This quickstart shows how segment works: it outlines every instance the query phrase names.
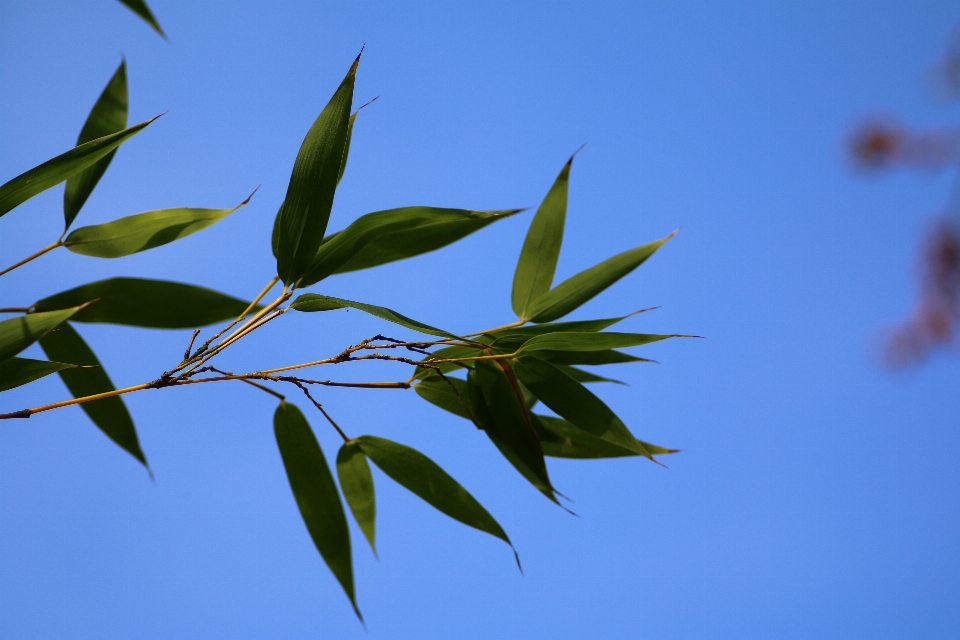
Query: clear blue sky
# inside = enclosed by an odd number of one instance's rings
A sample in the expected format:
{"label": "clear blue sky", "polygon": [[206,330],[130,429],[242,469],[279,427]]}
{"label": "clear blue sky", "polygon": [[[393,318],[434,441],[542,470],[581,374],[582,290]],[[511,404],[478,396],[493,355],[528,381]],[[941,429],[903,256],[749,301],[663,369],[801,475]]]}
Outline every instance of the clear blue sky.
{"label": "clear blue sky", "polygon": [[[364,3],[150,1],[171,41],[163,41],[120,3],[5,0],[0,12],[0,182],[70,147],[95,99],[123,56],[127,56],[132,122],[170,112],[122,148],[77,222],[86,225],[157,207],[235,205],[260,183],[254,202],[219,225],[172,245],[114,262],[57,252],[2,279],[2,302],[20,305],[84,282],[119,274],[179,279],[249,298],[275,273],[268,233],[303,135],[365,42],[355,100],[381,99],[357,120],[349,166],[337,197],[331,229],[376,209],[415,204],[492,209],[537,205],[570,152],[587,142],[573,167],[568,224],[558,278],[681,226],[682,233],[638,271],[576,313],[597,318],[659,304],[660,311],[629,320],[629,330],[696,333],[706,340],[664,342],[640,351],[663,364],[613,368],[630,386],[604,388],[603,396],[640,438],[686,450],[661,468],[642,460],[551,461],[551,473],[580,516],[570,517],[530,488],[471,426],[403,392],[325,392],[323,402],[351,434],[374,433],[419,447],[459,479],[502,523],[521,553],[526,575],[520,576],[504,544],[449,520],[378,475],[378,562],[353,529],[358,597],[369,628],[365,632],[310,542],[289,491],[272,435],[273,399],[240,386],[141,393],[127,399],[157,483],[74,408],[0,426],[0,637],[651,638],[948,638],[960,630],[960,359],[942,354],[916,370],[891,375],[876,364],[874,347],[881,328],[906,314],[913,302],[916,243],[948,196],[950,172],[903,173],[875,179],[852,171],[842,141],[862,116],[887,110],[920,127],[956,123],[958,106],[934,102],[922,82],[960,14],[951,2]],[[509,284],[530,213],[497,224],[444,251],[385,268],[332,278],[320,291],[377,303],[460,332],[510,321]],[[231,355],[226,365],[240,369],[329,354],[384,327],[355,312],[286,318]],[[181,354],[190,333],[85,325],[81,329],[118,385],[153,379]],[[61,188],[54,188],[0,219],[0,262],[6,265],[51,242],[61,230]],[[66,390],[55,377],[2,396],[3,411],[65,398]],[[330,458],[338,437],[308,413]]]}

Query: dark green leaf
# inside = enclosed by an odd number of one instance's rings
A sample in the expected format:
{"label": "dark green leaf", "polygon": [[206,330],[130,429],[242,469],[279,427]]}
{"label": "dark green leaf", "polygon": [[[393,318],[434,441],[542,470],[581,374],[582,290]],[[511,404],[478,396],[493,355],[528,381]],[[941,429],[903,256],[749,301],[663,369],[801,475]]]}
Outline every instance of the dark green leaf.
{"label": "dark green leaf", "polygon": [[44,313],[35,313],[13,318],[0,322],[0,363],[14,356],[35,342],[48,332],[82,309],[75,305],[70,308],[62,308]]}
{"label": "dark green leaf", "polygon": [[604,351],[617,348],[637,346],[675,337],[690,337],[680,335],[623,333],[615,332],[570,332],[568,333],[552,333],[536,336],[525,342],[522,347],[524,353],[539,351]]}
{"label": "dark green leaf", "polygon": [[[539,415],[533,415],[533,421],[541,440],[545,455],[553,457],[582,459],[636,456],[641,454],[607,442],[580,429],[568,421],[555,417]],[[658,451],[651,451],[655,454],[668,453],[673,451],[655,447]]]}
{"label": "dark green leaf", "polygon": [[372,475],[365,455],[356,443],[345,443],[338,452],[337,461],[337,471],[344,497],[356,520],[376,555],[375,538],[375,495]]}
{"label": "dark green leaf", "polygon": [[[94,353],[82,338],[69,323],[63,323],[60,327],[40,339],[40,345],[49,358],[85,366],[81,368],[60,370],[59,375],[73,396],[77,398],[113,391],[115,387]],[[150,469],[141,448],[133,421],[121,397],[114,396],[80,404],[80,407],[104,434]]]}
{"label": "dark green leaf", "polygon": [[512,291],[512,307],[518,317],[527,318],[527,310],[537,298],[551,289],[563,237],[567,205],[569,174],[573,158],[572,155],[563,168],[535,214],[524,241],[514,276]]}
{"label": "dark green leaf", "polygon": [[149,211],[125,217],[106,223],[78,228],[69,234],[63,242],[64,246],[72,252],[93,257],[114,258],[125,256],[167,244],[206,228],[250,202],[248,197],[245,201],[230,209],[176,208]]}
{"label": "dark green leaf", "polygon": [[0,217],[30,198],[70,178],[97,162],[115,149],[121,144],[154,121],[156,117],[123,130],[80,145],[12,179],[0,187]]}
{"label": "dark green leaf", "polygon": [[554,365],[575,380],[582,383],[603,382],[608,382],[623,385],[626,384],[619,380],[603,377],[575,367],[566,365]]}
{"label": "dark green leaf", "polygon": [[359,110],[351,115],[349,119],[348,124],[346,139],[343,155],[337,179],[337,185],[341,181],[346,167],[352,138],[352,133],[355,121]]}
{"label": "dark green leaf", "polygon": [[63,369],[76,367],[77,365],[58,362],[12,357],[0,363],[0,392],[8,390],[34,381]]}
{"label": "dark green leaf", "polygon": [[435,463],[423,454],[413,448],[379,437],[364,435],[356,440],[365,454],[388,476],[449,517],[501,539],[514,548],[506,533],[491,515],[462,486]]}
{"label": "dark green leaf", "polygon": [[145,0],[121,0],[119,1],[128,7],[144,20],[159,33],[162,37],[166,38],[165,34],[158,23],[156,19],[144,1]]}
{"label": "dark green leaf", "polygon": [[301,294],[290,307],[295,310],[305,312],[326,311],[350,307],[360,310],[385,320],[425,334],[453,338],[457,337],[453,334],[409,318],[387,308],[318,294]]}
{"label": "dark green leaf", "polygon": [[557,501],[548,474],[539,440],[516,386],[512,385],[508,375],[497,365],[489,361],[478,361],[475,367],[468,375],[468,391],[471,406],[478,423],[504,455],[536,488],[553,501]]}
{"label": "dark green leaf", "polygon": [[363,215],[344,229],[325,238],[302,282],[302,286],[309,286],[331,275],[368,268],[422,254],[445,246],[498,220],[514,215],[520,210],[482,211],[417,206],[379,211]]}
{"label": "dark green leaf", "polygon": [[600,331],[635,314],[630,314],[625,316],[601,319],[537,324],[511,328],[490,332],[488,335],[498,339],[510,337],[527,339],[543,334],[561,332],[581,332]]}
{"label": "dark green leaf", "polygon": [[526,318],[537,323],[553,321],[571,312],[639,266],[677,232],[665,238],[628,250],[577,274],[569,278],[538,298],[527,310]]}
{"label": "dark green leaf", "polygon": [[248,303],[212,290],[192,285],[168,281],[134,278],[112,278],[91,283],[42,299],[33,305],[34,311],[46,311],[64,308],[96,300],[72,319],[79,322],[106,323],[155,328],[174,329],[194,328],[237,317],[247,308]]}
{"label": "dark green leaf", "polygon": [[278,273],[285,284],[292,285],[300,281],[312,264],[323,239],[333,202],[345,148],[356,72],[359,61],[359,55],[334,95],[309,130],[297,155],[284,201],[279,212],[277,252]]}
{"label": "dark green leaf", "polygon": [[443,378],[432,370],[428,370],[429,372],[420,383],[414,385],[414,389],[419,396],[435,405],[452,413],[468,420],[473,420],[468,410],[469,395],[466,380],[449,376]]}
{"label": "dark green leaf", "polygon": [[605,350],[603,351],[593,351],[579,352],[575,351],[563,352],[551,352],[545,351],[537,352],[537,357],[557,365],[598,365],[640,362],[655,362],[657,361],[639,357],[626,353],[614,350]]}
{"label": "dark green leaf", "polygon": [[[93,107],[80,133],[77,146],[123,130],[127,124],[128,96],[125,62],[123,60]],[[64,205],[65,229],[68,229],[106,170],[116,153],[116,148],[98,161],[67,180],[64,195]]]}
{"label": "dark green leaf", "polygon": [[651,459],[653,452],[647,444],[635,438],[619,418],[596,396],[581,384],[551,364],[533,357],[522,357],[513,367],[522,383],[544,404],[559,415],[581,429],[609,443],[622,447]]}
{"label": "dark green leaf", "polygon": [[349,531],[339,494],[320,446],[306,419],[296,406],[282,401],[274,414],[274,429],[277,442],[292,491],[304,521],[318,551],[347,594],[358,617],[362,618],[355,599]]}

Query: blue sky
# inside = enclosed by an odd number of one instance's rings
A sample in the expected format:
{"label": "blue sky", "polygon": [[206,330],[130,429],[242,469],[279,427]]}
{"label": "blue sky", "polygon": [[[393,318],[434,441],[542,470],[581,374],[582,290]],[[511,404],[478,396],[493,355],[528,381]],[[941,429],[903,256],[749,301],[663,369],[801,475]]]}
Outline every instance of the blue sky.
{"label": "blue sky", "polygon": [[[575,500],[573,518],[534,492],[472,427],[403,391],[324,393],[323,403],[352,435],[371,432],[419,447],[461,481],[505,527],[524,560],[522,577],[503,543],[447,519],[378,475],[378,562],[353,529],[358,598],[369,628],[365,632],[310,542],[289,491],[273,438],[270,396],[231,386],[143,393],[127,398],[157,482],[72,408],[0,426],[0,631],[3,637],[670,638],[953,637],[960,624],[959,360],[943,353],[916,369],[891,374],[878,366],[875,347],[882,329],[907,313],[915,297],[915,247],[949,195],[950,171],[858,174],[845,156],[844,139],[865,115],[890,112],[921,128],[956,123],[957,106],[932,99],[923,82],[960,15],[948,2],[454,3],[150,2],[171,41],[165,42],[118,2],[79,3],[12,0],[0,7],[0,182],[70,148],[98,94],[124,55],[128,64],[131,123],[169,112],[122,148],[77,221],[85,225],[164,206],[232,207],[262,184],[252,204],[210,229],[168,246],[113,262],[55,252],[2,279],[3,304],[23,304],[85,282],[116,275],[179,279],[249,298],[275,273],[268,235],[302,137],[365,42],[355,101],[381,96],[357,121],[348,168],[333,208],[332,230],[369,211],[412,204],[492,209],[537,205],[569,154],[586,142],[573,167],[567,228],[557,280],[613,254],[682,227],[681,233],[639,270],[576,312],[575,317],[604,317],[656,305],[662,309],[630,320],[626,330],[695,333],[706,340],[662,342],[637,351],[663,364],[611,368],[631,386],[603,388],[602,396],[641,439],[686,450],[659,467],[637,459],[549,463],[557,487]],[[380,269],[331,278],[318,291],[387,306],[435,325],[466,332],[509,322],[511,278],[530,213],[494,225],[443,251]],[[227,357],[229,367],[246,369],[328,355],[384,328],[356,312],[285,318]],[[182,352],[190,333],[89,325],[80,328],[118,385],[151,380]],[[6,265],[53,241],[61,232],[61,188],[54,188],[0,219],[0,262]],[[61,382],[53,378],[3,395],[0,409],[11,410],[67,397]],[[338,437],[308,413],[329,459]]]}

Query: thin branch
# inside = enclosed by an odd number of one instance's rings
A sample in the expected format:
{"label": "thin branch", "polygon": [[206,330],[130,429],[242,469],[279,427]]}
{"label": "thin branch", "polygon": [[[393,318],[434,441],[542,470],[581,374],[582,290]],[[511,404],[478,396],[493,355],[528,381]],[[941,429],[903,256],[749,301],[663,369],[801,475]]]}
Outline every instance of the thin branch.
{"label": "thin branch", "polygon": [[314,399],[307,388],[298,383],[295,383],[308,398],[330,423],[345,441],[346,443],[350,440],[339,426],[323,408],[321,404]]}
{"label": "thin branch", "polygon": [[465,334],[465,338],[472,337],[507,329],[518,327],[523,325],[527,323],[527,320],[522,319],[515,322],[500,326],[496,327],[483,331],[473,333]]}
{"label": "thin branch", "polygon": [[29,262],[62,245],[62,238],[44,248],[5,269],[0,272],[0,276],[1,276]]}
{"label": "thin branch", "polygon": [[33,408],[25,409],[10,413],[0,414],[0,419],[23,418],[28,418],[34,414],[67,406],[84,403],[96,400],[120,395],[136,391],[153,388],[158,388],[168,385],[160,384],[156,382],[146,383],[142,384],[83,397],[58,402]]}
{"label": "thin branch", "polygon": [[5,307],[0,309],[0,313],[26,313],[31,308],[27,307]]}
{"label": "thin branch", "polygon": [[189,360],[193,345],[201,331],[199,328],[194,330],[190,340],[188,346],[185,351],[183,359],[184,361]]}
{"label": "thin branch", "polygon": [[[285,401],[285,396],[266,386],[249,379],[241,377],[236,377],[241,381],[260,389],[278,398],[282,401]],[[214,367],[209,367],[210,370],[232,378],[236,376],[233,373],[220,370]]]}

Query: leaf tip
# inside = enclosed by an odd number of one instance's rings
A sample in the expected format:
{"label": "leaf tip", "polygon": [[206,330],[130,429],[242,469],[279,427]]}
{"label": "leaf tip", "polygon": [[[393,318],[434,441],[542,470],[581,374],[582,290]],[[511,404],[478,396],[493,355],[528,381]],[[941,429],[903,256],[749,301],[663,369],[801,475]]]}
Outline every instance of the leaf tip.
{"label": "leaf tip", "polygon": [[240,203],[237,207],[238,208],[242,207],[249,203],[249,202],[262,185],[258,185],[253,191],[244,201]]}
{"label": "leaf tip", "polygon": [[579,152],[583,150],[587,143],[583,143],[577,150],[575,150],[566,163],[566,167],[568,170],[571,166],[574,159]]}

